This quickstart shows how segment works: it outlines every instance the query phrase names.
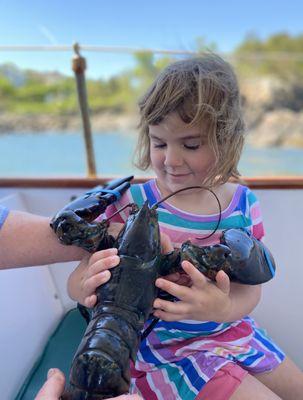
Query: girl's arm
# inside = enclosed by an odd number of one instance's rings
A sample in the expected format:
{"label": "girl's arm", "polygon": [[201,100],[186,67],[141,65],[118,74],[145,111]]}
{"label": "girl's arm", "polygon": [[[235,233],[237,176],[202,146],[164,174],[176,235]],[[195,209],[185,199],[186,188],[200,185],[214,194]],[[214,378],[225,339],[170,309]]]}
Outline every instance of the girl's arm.
{"label": "girl's arm", "polygon": [[255,308],[258,304],[261,298],[262,290],[262,285],[245,285],[231,282],[231,288],[229,296],[230,300],[229,310],[228,310],[227,314],[222,317],[222,322],[228,322],[238,320],[251,313]]}
{"label": "girl's arm", "polygon": [[154,305],[156,310],[153,314],[157,317],[167,321],[174,321],[190,319],[191,320],[223,322],[231,322],[242,318],[253,310],[259,302],[261,294],[261,285],[253,286],[231,283],[228,276],[222,271],[217,274],[215,282],[210,281],[191,264],[187,261],[183,261],[182,266],[191,279],[192,283],[191,287],[182,286],[176,283],[160,278],[156,281],[156,286],[181,300],[177,302],[172,302],[160,299],[156,299]]}
{"label": "girl's arm", "polygon": [[0,231],[0,268],[7,268],[40,265],[66,261],[79,260],[87,253],[83,250],[74,246],[66,246],[61,244],[49,225],[51,219],[44,217],[35,215],[28,213],[16,211],[10,211],[8,216]]}

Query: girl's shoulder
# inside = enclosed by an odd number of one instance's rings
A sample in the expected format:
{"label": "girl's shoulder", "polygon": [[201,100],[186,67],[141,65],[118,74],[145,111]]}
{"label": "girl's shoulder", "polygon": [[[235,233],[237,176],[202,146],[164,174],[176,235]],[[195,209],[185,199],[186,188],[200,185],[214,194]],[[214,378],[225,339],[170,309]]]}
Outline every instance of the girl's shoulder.
{"label": "girl's shoulder", "polygon": [[227,182],[224,186],[225,191],[224,196],[228,203],[232,202],[235,198],[235,197],[240,201],[245,201],[250,205],[252,205],[256,203],[260,203],[255,193],[247,186],[239,183]]}
{"label": "girl's shoulder", "polygon": [[264,235],[264,231],[263,220],[259,200],[254,192],[248,187],[244,185],[239,185],[239,194],[238,198],[237,203],[234,210],[234,215],[239,214],[243,220],[244,224],[244,227],[250,229],[252,233],[257,239],[261,240]]}

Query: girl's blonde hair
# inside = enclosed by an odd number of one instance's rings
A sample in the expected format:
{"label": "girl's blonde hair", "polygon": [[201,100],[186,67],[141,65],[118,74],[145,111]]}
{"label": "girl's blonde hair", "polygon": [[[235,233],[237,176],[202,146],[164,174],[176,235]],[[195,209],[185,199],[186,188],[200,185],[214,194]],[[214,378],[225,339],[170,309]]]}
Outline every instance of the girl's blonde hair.
{"label": "girl's blonde hair", "polygon": [[215,164],[206,181],[200,183],[211,186],[225,182],[231,177],[240,178],[237,166],[242,150],[244,139],[244,125],[237,79],[231,66],[220,57],[212,53],[206,53],[198,57],[172,63],[161,72],[139,102],[140,118],[138,143],[136,150],[137,166],[141,169],[145,170],[150,167],[150,148],[149,125],[158,125],[170,112],[176,112],[184,122],[201,128],[201,135],[206,133],[209,145],[215,154]]}

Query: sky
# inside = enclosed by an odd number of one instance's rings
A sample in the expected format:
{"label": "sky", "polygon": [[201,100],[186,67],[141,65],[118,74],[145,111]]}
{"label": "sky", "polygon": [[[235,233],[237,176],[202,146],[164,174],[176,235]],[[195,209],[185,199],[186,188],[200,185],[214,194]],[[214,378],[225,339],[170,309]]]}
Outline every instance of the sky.
{"label": "sky", "polygon": [[[246,35],[253,33],[263,39],[275,33],[286,32],[292,35],[303,34],[302,18],[303,14],[303,0],[293,0],[286,1],[272,0],[235,1],[171,0],[154,0],[150,1],[136,0],[53,0],[49,2],[41,0],[0,0],[0,45],[28,45],[71,45],[76,41],[84,45],[121,46],[139,48],[148,48],[182,50],[194,50],[196,38],[203,37],[207,44],[216,43],[219,52],[231,52],[242,42]],[[12,62],[23,68],[37,69],[43,71],[58,71],[69,75],[73,74],[70,67],[73,51],[50,53],[0,51],[0,63]],[[133,66],[134,62],[132,55],[87,52],[81,52],[86,57],[88,66],[87,76],[94,78],[106,78]]]}

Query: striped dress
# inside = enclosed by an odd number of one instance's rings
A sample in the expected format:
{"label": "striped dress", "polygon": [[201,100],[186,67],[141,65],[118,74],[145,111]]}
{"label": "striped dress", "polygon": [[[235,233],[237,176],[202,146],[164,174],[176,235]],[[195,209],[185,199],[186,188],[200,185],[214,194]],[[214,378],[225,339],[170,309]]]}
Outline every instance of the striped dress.
{"label": "striped dress", "polygon": [[[228,323],[220,323],[209,321],[194,321],[190,320],[173,322],[159,321],[155,328],[141,344],[135,364],[132,368],[132,392],[141,394],[145,400],[194,400],[203,387],[216,373],[221,367],[230,362],[236,363],[253,374],[270,371],[282,362],[285,356],[267,335],[265,331],[256,326],[254,320],[246,316],[244,319]],[[194,215],[175,208],[166,202],[162,202],[158,209],[160,229],[171,237],[174,247],[180,247],[181,243],[189,239],[196,244],[202,245],[196,238],[206,236],[216,227],[218,215]],[[261,239],[264,233],[258,200],[248,187],[238,185],[230,204],[223,212],[219,230],[210,238],[202,242],[204,246],[218,243],[223,230],[243,227],[249,229],[257,239]],[[108,216],[126,204],[133,202],[141,206],[147,199],[150,205],[160,200],[161,196],[154,179],[144,184],[133,185],[127,193],[116,203],[108,208],[106,212]],[[128,214],[127,208],[115,217],[115,222],[125,222]]]}

